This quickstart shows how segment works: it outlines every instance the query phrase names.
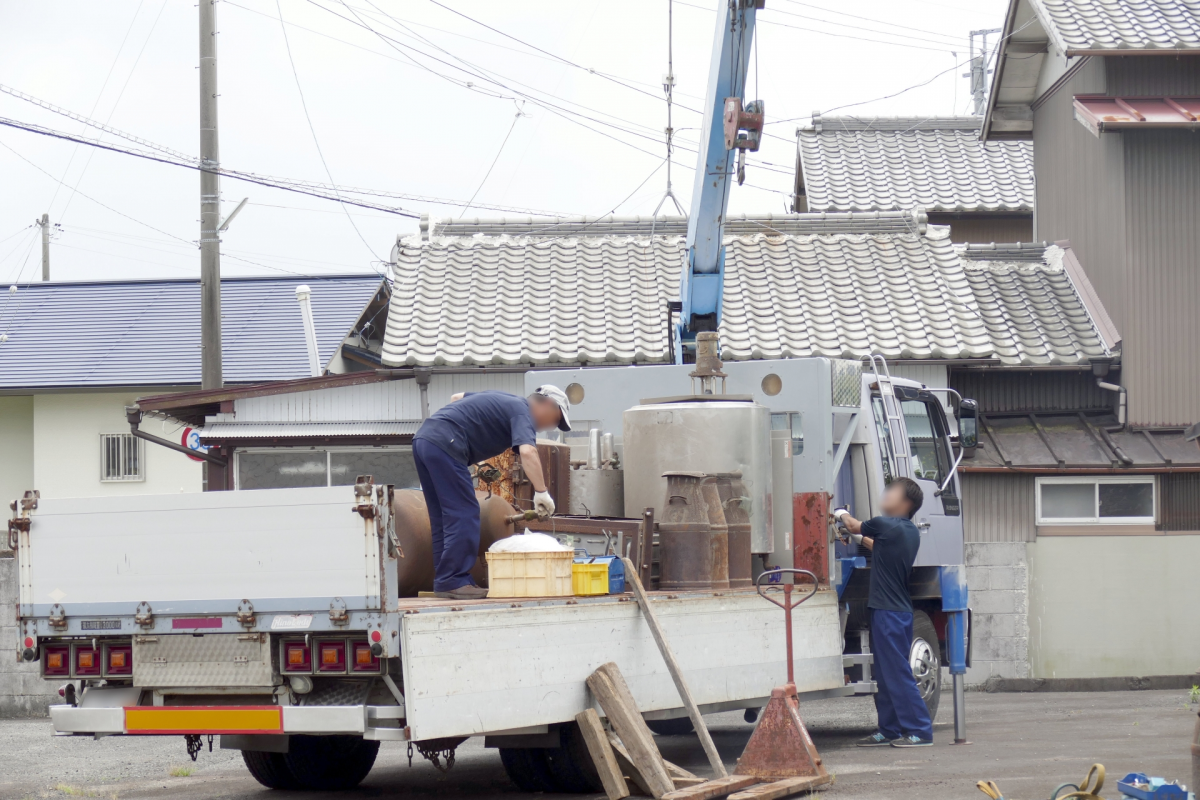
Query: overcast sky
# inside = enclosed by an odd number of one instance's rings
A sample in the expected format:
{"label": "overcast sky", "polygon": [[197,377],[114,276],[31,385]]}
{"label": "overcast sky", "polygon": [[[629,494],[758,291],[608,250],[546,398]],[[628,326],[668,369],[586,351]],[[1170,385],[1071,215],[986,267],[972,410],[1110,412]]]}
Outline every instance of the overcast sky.
{"label": "overcast sky", "polygon": [[[217,7],[221,163],[228,169],[381,191],[414,199],[374,198],[381,205],[439,217],[458,217],[474,195],[468,218],[537,213],[650,215],[666,187],[662,77],[666,73],[668,0],[279,0],[221,0]],[[970,109],[965,67],[968,31],[1001,26],[1005,0],[770,0],[760,12],[746,95],[766,101],[769,134],[748,168],[747,186],[732,189],[731,212],[785,212],[793,181],[796,130],[816,109],[836,114],[950,116]],[[5,285],[40,279],[40,237],[30,223],[47,211],[56,229],[51,247],[53,280],[199,276],[199,177],[196,172],[0,126],[0,280]],[[198,156],[198,18],[194,0],[59,0],[34,3],[0,0],[0,85],[193,157]],[[378,269],[398,235],[417,231],[416,219],[337,203],[223,178],[223,213],[247,196],[251,200],[223,236],[224,274],[343,273]],[[675,125],[678,135],[672,175],[677,197],[688,208],[718,0],[674,0]],[[0,116],[90,138],[95,129],[1,92]],[[114,146],[135,147],[131,142],[104,134]]]}

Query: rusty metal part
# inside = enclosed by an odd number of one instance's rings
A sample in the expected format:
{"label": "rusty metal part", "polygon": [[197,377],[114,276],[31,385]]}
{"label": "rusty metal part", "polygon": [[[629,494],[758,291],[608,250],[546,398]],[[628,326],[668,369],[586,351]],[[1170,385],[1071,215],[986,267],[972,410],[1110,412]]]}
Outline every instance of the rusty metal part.
{"label": "rusty metal part", "polygon": [[256,623],[255,613],[253,603],[248,599],[243,599],[238,605],[236,613],[236,620],[243,626],[248,628],[253,627]]}
{"label": "rusty metal part", "polygon": [[[765,113],[763,101],[752,101],[744,105],[740,97],[727,97],[724,104],[723,117],[723,129],[726,149],[749,150],[753,153],[759,149],[764,125]],[[745,131],[745,135],[741,135],[739,131]]]}
{"label": "rusty metal part", "polygon": [[[536,445],[543,472],[543,478],[548,492],[554,501],[556,508],[565,509],[569,508],[571,475],[570,458],[570,446],[563,443],[539,440]],[[518,456],[514,473],[514,503],[520,511],[532,508],[534,491],[520,464]]]}
{"label": "rusty metal part", "polygon": [[748,588],[753,585],[751,558],[751,526],[746,507],[750,502],[739,472],[717,476],[717,486],[728,529],[728,570],[729,588],[734,589]]}
{"label": "rusty metal part", "polygon": [[[430,761],[437,770],[444,773],[449,771],[455,764],[455,753],[458,746],[465,742],[467,737],[448,737],[437,739],[432,739],[410,744],[408,755],[411,767],[412,748],[415,744],[416,750],[425,758]],[[443,757],[445,758],[445,766],[440,762]]]}
{"label": "rusty metal part", "polygon": [[25,491],[23,498],[10,502],[9,507],[15,516],[8,523],[8,531],[9,549],[15,551],[19,549],[20,533],[28,534],[31,528],[30,513],[37,509],[40,496],[40,490]]}
{"label": "rusty metal part", "polygon": [[[723,364],[719,357],[718,333],[710,331],[696,333],[696,356],[695,369],[688,374],[693,380],[693,394],[708,395],[716,394],[716,378],[721,380],[721,395],[726,394],[726,383],[727,375],[722,370]],[[696,378],[700,378],[700,391],[696,392],[695,383]]]}
{"label": "rusty metal part", "polygon": [[751,775],[765,779],[808,777],[815,779],[813,787],[832,783],[833,779],[826,770],[800,715],[795,684],[787,684],[772,690],[771,699],[761,713],[760,719],[737,764],[734,775]]}
{"label": "rusty metal part", "polygon": [[822,492],[796,493],[793,500],[794,544],[793,562],[795,567],[809,571],[816,575],[821,585],[829,585],[829,550],[831,539],[829,516],[830,495]]}
{"label": "rusty metal part", "polygon": [[702,473],[690,472],[667,472],[668,485],[662,518],[658,525],[661,550],[661,559],[659,588],[663,590],[704,590],[728,588],[728,527],[725,521],[715,480]]}
{"label": "rusty metal part", "polygon": [[[394,495],[392,510],[396,535],[404,556],[397,561],[398,592],[400,597],[416,597],[420,591],[432,591],[434,574],[432,538],[428,510],[423,493],[418,490],[397,490]],[[517,511],[499,495],[476,490],[476,497],[480,504],[480,542],[476,565],[471,572],[473,580],[481,587],[487,587],[487,570],[483,555],[494,542],[512,535],[514,527],[510,519]]]}

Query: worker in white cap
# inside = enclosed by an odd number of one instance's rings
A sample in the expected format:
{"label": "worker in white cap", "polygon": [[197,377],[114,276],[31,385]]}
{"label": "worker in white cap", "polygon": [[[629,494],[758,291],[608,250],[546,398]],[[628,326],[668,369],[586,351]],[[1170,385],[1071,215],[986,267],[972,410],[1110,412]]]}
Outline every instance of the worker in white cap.
{"label": "worker in white cap", "polygon": [[565,393],[555,385],[541,385],[527,398],[495,390],[455,394],[449,403],[424,421],[414,437],[413,448],[415,462],[428,510],[431,526],[435,577],[434,586],[436,596],[451,599],[479,599],[487,596],[487,590],[474,585],[469,574],[476,562],[480,536],[480,511],[468,467],[511,449],[520,454],[523,470],[534,488],[534,509],[543,519],[555,513],[555,504],[547,490],[536,446],[536,432],[556,428],[570,432],[569,403]]}

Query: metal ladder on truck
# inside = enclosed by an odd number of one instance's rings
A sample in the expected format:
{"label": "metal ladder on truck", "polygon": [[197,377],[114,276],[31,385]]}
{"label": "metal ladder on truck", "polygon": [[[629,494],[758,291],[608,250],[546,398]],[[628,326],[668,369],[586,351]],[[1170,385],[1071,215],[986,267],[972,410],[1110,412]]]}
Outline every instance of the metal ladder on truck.
{"label": "metal ladder on truck", "polygon": [[905,430],[898,398],[896,396],[890,372],[883,355],[870,355],[869,359],[875,383],[879,390],[885,417],[885,426],[897,470],[897,476],[912,477],[911,454],[907,442],[903,440],[902,432]]}

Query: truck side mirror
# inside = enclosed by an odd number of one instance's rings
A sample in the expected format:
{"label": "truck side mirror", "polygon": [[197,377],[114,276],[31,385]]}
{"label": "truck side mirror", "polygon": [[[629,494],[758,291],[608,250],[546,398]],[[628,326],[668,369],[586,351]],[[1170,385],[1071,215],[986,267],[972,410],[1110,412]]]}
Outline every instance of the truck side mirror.
{"label": "truck side mirror", "polygon": [[964,458],[973,458],[978,444],[978,403],[972,399],[964,399],[959,403],[958,416],[959,443]]}

